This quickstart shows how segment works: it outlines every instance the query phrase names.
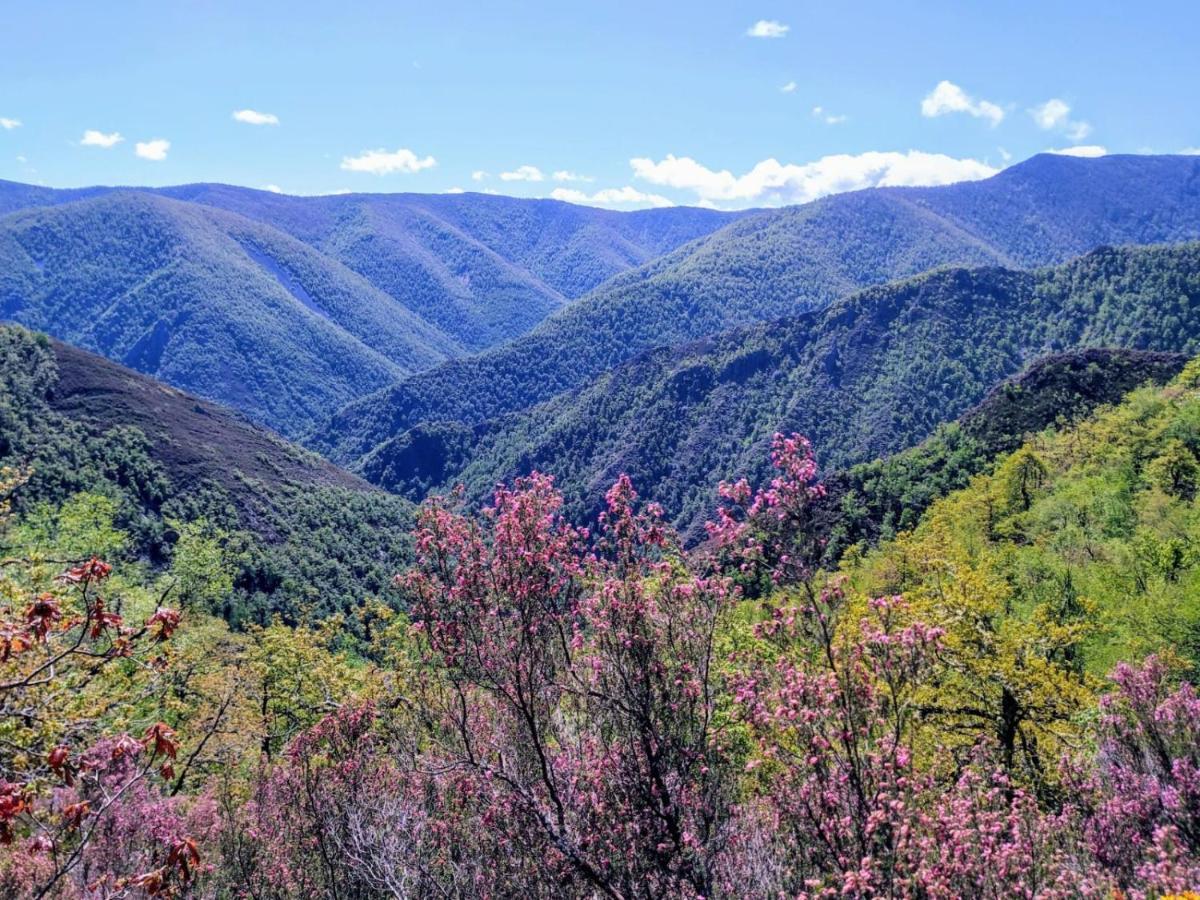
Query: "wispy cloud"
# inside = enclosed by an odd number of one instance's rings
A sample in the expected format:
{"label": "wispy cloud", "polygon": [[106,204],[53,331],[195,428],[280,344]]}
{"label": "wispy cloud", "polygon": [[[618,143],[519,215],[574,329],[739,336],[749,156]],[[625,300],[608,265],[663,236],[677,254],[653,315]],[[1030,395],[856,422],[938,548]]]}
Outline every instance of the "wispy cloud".
{"label": "wispy cloud", "polygon": [[268,184],[263,186],[263,190],[273,193],[278,194],[284,193],[281,187],[275,184]]}
{"label": "wispy cloud", "polygon": [[96,130],[85,130],[81,142],[81,146],[91,146],[109,149],[113,147],[124,140],[123,136],[119,132],[106,133]]}
{"label": "wispy cloud", "polygon": [[20,120],[13,118],[0,117],[0,128],[7,130],[12,130],[16,128],[21,127],[22,123]]}
{"label": "wispy cloud", "polygon": [[845,115],[836,115],[831,113],[823,107],[818,105],[812,108],[812,116],[823,121],[827,124],[834,125],[846,122],[849,118]]}
{"label": "wispy cloud", "polygon": [[1044,130],[1056,130],[1061,132],[1073,141],[1080,141],[1086,138],[1093,130],[1091,125],[1086,121],[1071,119],[1071,106],[1059,98],[1052,98],[1028,111],[1038,127]]}
{"label": "wispy cloud", "polygon": [[788,82],[779,88],[782,93],[794,93],[798,87],[797,83],[793,80]]}
{"label": "wispy cloud", "polygon": [[660,195],[642,192],[630,186],[625,186],[620,188],[610,188],[599,190],[591,194],[573,188],[555,188],[549,196],[554,199],[577,204],[605,206],[637,206],[661,208],[673,206],[674,202]]}
{"label": "wispy cloud", "polygon": [[964,113],[973,117],[985,119],[994,127],[1002,121],[1005,115],[1004,110],[997,104],[986,100],[974,98],[957,85],[944,79],[922,100],[921,107],[922,115],[929,118],[958,113]]}
{"label": "wispy cloud", "polygon": [[790,26],[774,20],[758,20],[747,30],[746,35],[755,38],[784,38],[790,30]]}
{"label": "wispy cloud", "polygon": [[1096,158],[1106,156],[1108,151],[1104,146],[1096,145],[1079,145],[1059,149],[1049,148],[1044,152],[1059,155],[1088,158]]}
{"label": "wispy cloud", "polygon": [[368,150],[355,157],[343,157],[340,166],[341,170],[379,175],[385,175],[398,172],[406,174],[411,174],[436,166],[436,160],[431,156],[419,157],[408,148],[400,148],[391,152],[384,149]]}
{"label": "wispy cloud", "polygon": [[552,175],[553,180],[559,182],[578,182],[589,183],[595,180],[593,177],[579,174],[568,170],[557,170]]}
{"label": "wispy cloud", "polygon": [[164,161],[171,146],[170,141],[159,138],[143,142],[139,142],[135,144],[135,154],[140,158],[152,161]]}
{"label": "wispy cloud", "polygon": [[515,181],[542,182],[545,178],[544,174],[536,166],[528,165],[522,165],[511,171],[505,172],[501,172],[499,176],[503,181]]}
{"label": "wispy cloud", "polygon": [[274,114],[256,111],[251,109],[242,109],[232,112],[232,118],[236,121],[256,126],[267,125],[275,126],[280,124],[278,117]]}
{"label": "wispy cloud", "polygon": [[476,170],[471,173],[472,180],[477,181],[483,181],[489,177],[489,172],[482,170]]}
{"label": "wispy cloud", "polygon": [[718,201],[743,205],[776,205],[806,202],[830,194],[877,186],[937,185],[989,177],[999,170],[981,161],[911,150],[905,153],[872,151],[856,155],[843,154],[827,156],[806,164],[785,164],[773,159],[764,160],[740,177],[727,170],[712,170],[691,158],[670,155],[659,161],[637,157],[630,162],[636,177],[655,185],[693,192],[703,202],[714,203]]}

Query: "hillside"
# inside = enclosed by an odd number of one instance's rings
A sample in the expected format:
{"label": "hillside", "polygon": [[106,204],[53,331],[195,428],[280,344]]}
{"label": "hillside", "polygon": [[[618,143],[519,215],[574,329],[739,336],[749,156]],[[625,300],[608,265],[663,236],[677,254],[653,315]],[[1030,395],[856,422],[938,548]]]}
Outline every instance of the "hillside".
{"label": "hillside", "polygon": [[363,457],[376,445],[423,422],[476,423],[544,401],[560,393],[589,383],[604,371],[652,347],[689,341],[727,328],[819,309],[856,289],[917,274],[942,264],[1023,267],[1059,263],[1102,244],[1174,242],[1200,237],[1200,158],[1115,156],[1086,160],[1043,154],[986,180],[934,188],[883,188],[831,196],[809,204],[752,214],[637,270],[621,274],[513,343],[471,358],[453,360],[348,407],[312,435],[309,443],[342,463]]}
{"label": "hillside", "polygon": [[95,355],[9,325],[0,329],[0,465],[30,470],[29,480],[15,493],[16,510],[29,514],[43,504],[57,506],[83,491],[104,493],[117,504],[116,524],[129,533],[138,555],[155,566],[169,559],[178,536],[174,522],[203,520],[225,535],[228,551],[237,561],[235,592],[219,612],[233,622],[264,621],[275,612],[295,622],[311,613],[323,616],[385,591],[397,560],[405,557],[412,510],[406,501],[386,494],[307,451],[290,444],[241,415],[162,384]]}
{"label": "hillside", "polygon": [[1181,372],[1189,357],[1180,353],[1092,348],[1048,355],[992,389],[982,401],[953,422],[941,426],[919,445],[886,457],[831,473],[825,480],[826,493],[816,516],[827,541],[825,559],[832,563],[852,544],[872,545],[915,527],[930,504],[954,491],[966,488],[974,476],[991,470],[1001,458],[1019,448],[1028,437],[1052,428],[1064,429],[1103,406],[1119,404],[1129,392],[1146,385],[1164,385]]}
{"label": "hillside", "polygon": [[[529,200],[487,195],[352,194],[317,197],[300,197],[220,184],[198,184],[159,189],[124,189],[232,212],[290,235],[332,261],[344,265],[451,342],[469,350],[479,350],[525,333],[549,314],[613,276],[712,231],[741,215],[694,208],[617,212],[547,200]],[[90,196],[108,195],[117,189],[100,188],[60,191],[0,181],[0,213],[31,207],[56,206]]]}
{"label": "hillside", "polygon": [[966,486],[933,504],[911,530],[843,566],[856,589],[870,595],[902,592],[916,605],[944,603],[963,589],[979,592],[972,602],[1008,610],[1019,620],[1039,605],[1077,620],[1075,663],[1100,676],[1118,661],[1156,652],[1178,653],[1193,667],[1200,658],[1200,567],[1197,507],[1200,395],[1197,364],[1192,361],[1169,386],[1140,388],[1115,407],[1105,408],[1076,426],[1034,434]]}
{"label": "hillside", "polygon": [[341,262],[475,351],[526,333],[549,314],[616,275],[718,228],[743,214],[691,208],[676,208],[623,212],[574,205],[552,200],[531,200],[476,193],[441,195],[401,194],[359,194],[311,198],[291,197],[220,185],[196,185],[165,189],[162,193],[203,204],[228,209],[278,227]]}
{"label": "hillside", "polygon": [[182,388],[235,407],[286,434],[296,434],[333,409],[358,396],[461,351],[461,346],[352,272],[284,233],[228,212],[139,193],[113,193],[61,205],[18,212],[0,219],[0,318],[42,330]]}
{"label": "hillside", "polygon": [[776,430],[809,435],[824,468],[835,471],[913,446],[984,398],[990,388],[1045,354],[1064,349],[1107,346],[1190,353],[1200,351],[1200,243],[1164,248],[1102,249],[1069,264],[1030,273],[999,268],[941,270],[898,284],[866,290],[821,312],[718,334],[697,343],[650,352],[604,375],[585,388],[528,410],[474,427],[442,423],[418,427],[376,447],[357,467],[369,480],[413,496],[464,480],[473,499],[483,498],[494,484],[534,469],[554,474],[574,516],[591,517],[617,473],[629,473],[643,496],[658,502],[692,536],[711,508],[718,480],[742,476],[763,477],[768,439]]}

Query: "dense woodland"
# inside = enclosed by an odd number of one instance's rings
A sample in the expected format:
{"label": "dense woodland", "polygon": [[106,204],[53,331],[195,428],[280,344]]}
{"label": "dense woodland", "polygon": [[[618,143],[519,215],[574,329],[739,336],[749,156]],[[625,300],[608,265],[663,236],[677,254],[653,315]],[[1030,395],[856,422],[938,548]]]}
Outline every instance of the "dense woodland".
{"label": "dense woodland", "polygon": [[1200,161],[1180,157],[1038,158],[974,185],[850,193],[806,206],[733,215],[684,209],[625,214],[475,195],[293,198],[217,185],[63,192],[0,183],[0,315],[34,326],[0,324],[0,897],[93,900],[124,898],[587,898],[1168,898],[1200,887],[1200,318]]}
{"label": "dense woodland", "polygon": [[307,442],[345,465],[359,459],[383,441],[424,422],[474,424],[551,399],[565,391],[589,385],[605,371],[650,349],[703,338],[723,329],[787,317],[823,308],[858,289],[916,275],[940,265],[1013,267],[1057,264],[1103,245],[1144,244],[1200,239],[1200,164],[1195,157],[1110,157],[1090,161],[1042,154],[984,181],[933,188],[875,189],[831,196],[813,203],[750,215],[640,268],[618,276],[554,316],[530,333],[485,353],[443,364],[345,408],[311,435]]}
{"label": "dense woodland", "polygon": [[321,619],[387,593],[395,559],[404,557],[413,520],[411,504],[376,489],[222,408],[166,387],[92,355],[17,328],[0,329],[0,463],[26,473],[13,508],[27,519],[44,520],[51,534],[63,509],[85,515],[93,506],[111,516],[131,556],[157,568],[171,563],[185,534],[199,535],[222,547],[232,582],[210,610],[237,626],[251,622],[266,624],[277,614],[288,624]]}
{"label": "dense woodland", "polygon": [[698,538],[717,483],[723,478],[762,477],[771,434],[798,431],[810,437],[824,466],[834,471],[911,447],[982,399],[992,386],[1047,354],[1070,348],[1117,347],[1195,353],[1200,347],[1200,243],[1156,248],[1101,249],[1060,267],[1029,272],[997,268],[941,270],[907,281],[861,292],[820,312],[711,336],[696,343],[654,351],[602,375],[585,388],[524,412],[472,427],[436,423],[399,434],[373,450],[357,468],[369,480],[417,499],[430,489],[444,490],[463,482],[471,499],[484,500],[496,484],[536,470],[554,475],[573,516],[585,522],[602,508],[605,485],[623,471],[688,535]]}

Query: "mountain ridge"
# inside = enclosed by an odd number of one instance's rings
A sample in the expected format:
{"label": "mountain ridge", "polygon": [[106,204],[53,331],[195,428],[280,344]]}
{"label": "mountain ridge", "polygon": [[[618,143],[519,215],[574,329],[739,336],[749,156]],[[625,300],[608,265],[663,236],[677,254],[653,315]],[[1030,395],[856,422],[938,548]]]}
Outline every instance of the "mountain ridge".
{"label": "mountain ridge", "polygon": [[695,536],[720,478],[764,477],[767,446],[772,433],[798,431],[812,438],[821,464],[833,471],[909,448],[983,398],[988,390],[1043,355],[1074,348],[1115,347],[1193,353],[1200,349],[1200,242],[1166,247],[1100,249],[1062,266],[1033,270],[944,268],[889,285],[866,289],[820,312],[730,330],[686,344],[646,351],[582,388],[528,409],[476,425],[425,423],[378,444],[354,467],[371,481],[413,497],[463,481],[472,500],[484,500],[493,485],[536,469],[556,476],[575,516],[594,516],[608,485],[624,471],[647,498],[662,504],[675,522]]}
{"label": "mountain ridge", "polygon": [[635,270],[621,274],[513,341],[472,357],[452,360],[345,407],[305,440],[344,465],[363,457],[376,445],[423,422],[474,424],[531,406],[582,385],[645,349],[689,341],[724,329],[822,308],[850,291],[948,265],[996,265],[1006,261],[1028,266],[1057,263],[1105,243],[1155,243],[1200,238],[1200,159],[1188,157],[1109,157],[1088,160],[1042,154],[985,180],[931,188],[877,188],[831,196],[800,206],[753,213]]}

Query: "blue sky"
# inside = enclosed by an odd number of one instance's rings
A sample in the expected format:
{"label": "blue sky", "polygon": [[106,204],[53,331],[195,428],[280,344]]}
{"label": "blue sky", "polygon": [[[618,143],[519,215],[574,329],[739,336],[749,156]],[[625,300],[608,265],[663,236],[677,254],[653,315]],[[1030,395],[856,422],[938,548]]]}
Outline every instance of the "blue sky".
{"label": "blue sky", "polygon": [[1193,2],[886,3],[882,2],[498,2],[167,2],[45,3],[7,4],[0,68],[0,178],[62,186],[220,181],[289,192],[490,190],[521,196],[552,196],[625,208],[673,202],[738,207],[798,202],[829,192],[879,183],[934,183],[982,176],[1045,149],[1084,148],[1073,152],[1177,152],[1199,147],[1200,5]]}

